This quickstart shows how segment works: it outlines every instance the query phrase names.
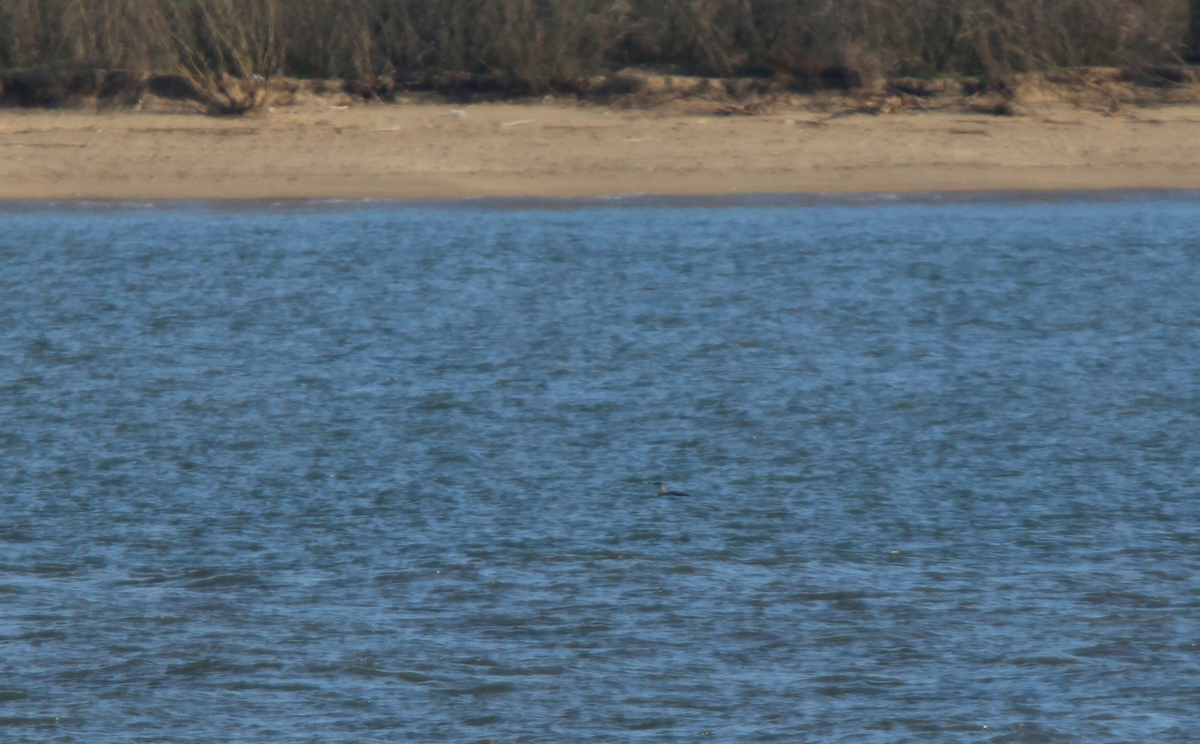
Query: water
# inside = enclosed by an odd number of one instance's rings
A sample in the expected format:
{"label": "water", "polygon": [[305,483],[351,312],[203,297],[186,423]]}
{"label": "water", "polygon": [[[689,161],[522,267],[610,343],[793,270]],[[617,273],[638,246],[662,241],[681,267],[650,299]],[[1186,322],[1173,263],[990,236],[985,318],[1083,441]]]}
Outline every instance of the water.
{"label": "water", "polygon": [[[13,742],[933,742],[1195,742],[1200,694],[1200,446],[1200,206],[1195,201],[1145,198],[1093,202],[738,206],[391,206],[99,209],[26,205],[0,212],[0,739]],[[692,496],[656,497],[657,479]]]}

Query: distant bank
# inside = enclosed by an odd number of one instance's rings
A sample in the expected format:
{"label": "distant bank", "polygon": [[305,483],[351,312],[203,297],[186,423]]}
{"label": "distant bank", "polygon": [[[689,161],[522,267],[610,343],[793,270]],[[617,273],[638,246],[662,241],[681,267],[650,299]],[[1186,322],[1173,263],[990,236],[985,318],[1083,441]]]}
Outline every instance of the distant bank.
{"label": "distant bank", "polygon": [[[30,95],[28,73],[56,76],[66,98],[91,87],[96,95],[117,97],[146,76],[176,79],[191,87],[214,113],[234,113],[263,106],[266,81],[273,78],[336,79],[366,97],[390,98],[399,90],[434,88],[472,95],[594,94],[597,80],[615,70],[638,67],[706,77],[766,79],[791,92],[869,88],[880,80],[898,78],[936,79],[969,76],[992,81],[1026,73],[1114,66],[1168,80],[1187,74],[1185,64],[1200,61],[1200,0],[701,0],[136,0],[0,0],[0,70],[27,75],[7,78],[0,100],[18,101]],[[1176,69],[1165,76],[1152,72],[1166,67]]]}
{"label": "distant bank", "polygon": [[1118,105],[1097,91],[1091,104],[1031,96],[1005,116],[971,109],[959,97],[939,109],[935,97],[885,91],[862,97],[777,97],[741,104],[716,96],[671,96],[665,91],[644,109],[557,99],[536,102],[468,104],[415,96],[390,106],[338,93],[301,92],[251,117],[217,118],[171,108],[172,101],[147,102],[142,110],[0,109],[0,200],[65,199],[447,198],[503,196],[590,196],[637,193],[685,194],[906,192],[1014,189],[1200,188],[1200,105],[1182,100],[1171,106]]}

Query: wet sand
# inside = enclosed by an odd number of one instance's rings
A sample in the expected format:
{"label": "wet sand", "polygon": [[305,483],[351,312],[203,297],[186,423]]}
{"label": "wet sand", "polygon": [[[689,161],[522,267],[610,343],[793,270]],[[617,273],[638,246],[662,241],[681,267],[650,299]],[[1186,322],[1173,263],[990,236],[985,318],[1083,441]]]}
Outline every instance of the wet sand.
{"label": "wet sand", "polygon": [[765,192],[853,193],[982,190],[1068,190],[1140,188],[1200,188],[1200,105],[1131,110],[1114,116],[1064,105],[1011,117],[948,111],[906,111],[894,114],[833,116],[800,108],[759,116],[720,116],[680,104],[637,111],[569,103],[465,105],[418,103],[292,106],[237,120],[182,113],[0,110],[0,199],[440,198],[526,196],[588,196],[636,193],[696,195]]}

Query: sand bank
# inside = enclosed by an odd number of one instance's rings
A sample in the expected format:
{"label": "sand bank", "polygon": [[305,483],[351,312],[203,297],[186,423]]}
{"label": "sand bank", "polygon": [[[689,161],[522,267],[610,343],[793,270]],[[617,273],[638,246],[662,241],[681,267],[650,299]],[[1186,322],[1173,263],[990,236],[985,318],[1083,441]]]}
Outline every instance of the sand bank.
{"label": "sand bank", "polygon": [[183,113],[0,110],[0,199],[443,198],[482,196],[588,196],[625,193],[728,194],[759,192],[849,193],[1019,189],[1200,188],[1200,105],[1129,109],[1115,116],[1059,104],[1016,116],[913,110],[887,114],[830,114],[799,107],[757,116],[719,116],[711,110],[680,104],[637,110],[559,103],[456,105],[430,103],[291,106],[236,120]]}

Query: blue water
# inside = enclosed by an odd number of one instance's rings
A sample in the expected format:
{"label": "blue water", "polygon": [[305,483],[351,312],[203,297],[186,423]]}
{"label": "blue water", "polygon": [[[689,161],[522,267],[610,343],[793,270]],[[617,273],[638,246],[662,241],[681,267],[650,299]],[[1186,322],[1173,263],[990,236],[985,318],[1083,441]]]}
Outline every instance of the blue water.
{"label": "blue water", "polygon": [[[20,204],[0,212],[0,740],[7,742],[960,742],[1196,742],[1200,695],[1200,202],[1149,197],[1101,201],[738,205],[356,205],[112,208]],[[658,496],[657,480],[691,496]]]}

